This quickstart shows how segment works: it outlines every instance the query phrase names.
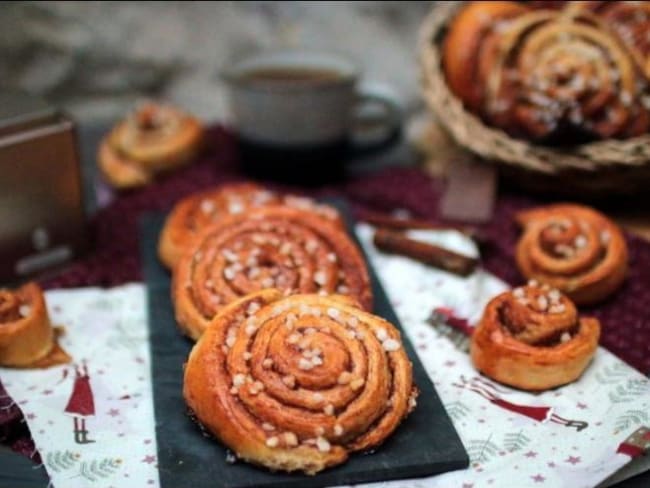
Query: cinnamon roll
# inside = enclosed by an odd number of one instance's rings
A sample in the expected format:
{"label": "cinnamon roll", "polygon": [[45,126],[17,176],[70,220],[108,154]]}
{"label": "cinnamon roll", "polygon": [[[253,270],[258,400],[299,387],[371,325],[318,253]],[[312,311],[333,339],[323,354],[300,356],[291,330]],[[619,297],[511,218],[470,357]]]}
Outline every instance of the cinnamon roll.
{"label": "cinnamon roll", "polygon": [[392,433],[415,406],[417,393],[412,378],[412,366],[402,346],[400,335],[393,325],[360,309],[353,299],[339,296],[297,295],[283,298],[282,292],[270,289],[245,296],[221,309],[191,352],[184,372],[184,398],[198,421],[241,459],[273,470],[298,471],[313,474],[346,461],[350,453],[369,450],[378,446]]}
{"label": "cinnamon roll", "polygon": [[647,6],[633,6],[634,1],[620,7],[590,8],[588,4],[600,2],[569,2],[561,9],[539,9],[511,2],[471,2],[453,21],[445,41],[443,61],[448,85],[467,107],[481,116],[489,123],[504,130],[513,136],[548,142],[559,140],[573,144],[578,140],[633,137],[650,131],[650,117],[647,39],[637,42],[647,31]]}
{"label": "cinnamon roll", "polygon": [[340,226],[324,219],[316,212],[283,206],[269,206],[226,217],[200,232],[178,262],[173,274],[172,295],[177,321],[183,332],[194,339],[198,339],[216,312],[226,304],[246,294],[266,288],[279,288],[286,294],[297,293],[344,294],[355,298],[365,310],[370,310],[372,306],[371,288],[365,262],[359,250]]}
{"label": "cinnamon roll", "polygon": [[516,260],[520,271],[527,279],[534,279],[558,289],[565,293],[575,302],[580,305],[591,304],[601,301],[618,289],[624,281],[628,267],[628,250],[623,234],[616,224],[600,213],[588,207],[572,204],[559,204],[527,210],[519,213],[516,217],[517,222],[523,227],[523,233],[516,247]]}
{"label": "cinnamon roll", "polygon": [[173,107],[152,103],[145,103],[139,107],[128,117],[117,125],[104,139],[99,148],[98,161],[99,167],[106,180],[113,186],[119,189],[140,187],[150,183],[157,174],[189,163],[198,153],[202,146],[203,138],[203,129],[201,124],[196,118]]}
{"label": "cinnamon roll", "polygon": [[484,87],[486,83],[490,68],[498,51],[499,32],[513,19],[529,11],[528,7],[520,3],[509,1],[488,1],[484,2],[471,2],[460,11],[451,24],[444,40],[442,61],[447,83],[451,89],[466,105],[470,110],[479,111],[485,102]]}
{"label": "cinnamon roll", "polygon": [[45,367],[68,362],[70,358],[56,343],[56,333],[50,322],[42,291],[36,283],[29,283],[13,291],[8,289],[0,289],[0,366],[25,368],[32,367]]}
{"label": "cinnamon roll", "polygon": [[158,248],[158,253],[161,260],[168,268],[172,268],[179,260],[181,255],[198,232],[202,229],[218,221],[225,216],[232,214],[241,214],[253,208],[272,205],[281,205],[313,211],[327,220],[343,227],[342,221],[337,211],[333,207],[315,203],[312,199],[290,195],[281,195],[252,183],[236,183],[222,186],[188,196],[177,203],[167,218],[160,237]]}
{"label": "cinnamon roll", "polygon": [[472,360],[477,369],[491,378],[505,384],[526,390],[543,390],[556,387],[574,381],[581,376],[597,349],[600,332],[600,324],[596,318],[579,318],[574,304],[556,289],[531,281],[528,285],[496,296],[487,305],[480,323],[472,334],[470,351]]}
{"label": "cinnamon roll", "polygon": [[572,7],[578,11],[588,10],[594,13],[607,24],[610,30],[616,34],[620,42],[624,44],[631,54],[638,67],[648,80],[650,77],[650,38],[648,34],[650,30],[650,1],[587,1],[585,2],[573,2]]}

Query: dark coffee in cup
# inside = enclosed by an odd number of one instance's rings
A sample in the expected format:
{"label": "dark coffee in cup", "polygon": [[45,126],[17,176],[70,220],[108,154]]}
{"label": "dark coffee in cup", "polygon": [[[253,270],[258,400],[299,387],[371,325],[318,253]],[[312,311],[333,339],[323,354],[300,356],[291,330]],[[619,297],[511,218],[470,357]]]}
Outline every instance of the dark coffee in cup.
{"label": "dark coffee in cup", "polygon": [[342,74],[333,70],[297,66],[295,67],[261,68],[247,73],[242,76],[242,81],[255,84],[269,84],[267,83],[290,85],[294,84],[313,85],[317,85],[326,84],[340,79]]}

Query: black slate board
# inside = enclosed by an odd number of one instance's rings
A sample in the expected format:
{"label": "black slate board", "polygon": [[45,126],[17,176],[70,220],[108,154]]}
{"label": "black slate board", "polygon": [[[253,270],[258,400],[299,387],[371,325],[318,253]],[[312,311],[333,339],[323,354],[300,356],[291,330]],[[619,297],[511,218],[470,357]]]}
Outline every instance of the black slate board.
{"label": "black slate board", "polygon": [[49,479],[46,471],[43,465],[36,465],[31,459],[16,452],[11,451],[7,446],[0,445],[0,488],[47,488],[49,485]]}
{"label": "black slate board", "polygon": [[[197,426],[187,415],[182,395],[182,367],[192,346],[191,342],[180,335],[176,327],[170,297],[170,280],[168,272],[160,265],[156,255],[157,241],[163,222],[163,215],[144,215],[141,224],[141,251],[145,279],[148,289],[150,334],[152,353],[152,368],[158,451],[158,463],[162,488],[172,488],[180,486],[237,488],[256,487],[316,487],[426,476],[466,467],[469,458],[428,376],[406,336],[402,333],[405,350],[413,362],[414,379],[421,391],[416,409],[387,441],[371,455],[353,455],[345,464],[325,471],[315,476],[296,474],[275,473],[241,462],[229,465],[226,461],[227,449],[216,440],[204,437]],[[374,272],[370,269],[375,303],[374,312],[401,328],[398,320]],[[339,202],[335,204],[347,215],[346,208]]]}

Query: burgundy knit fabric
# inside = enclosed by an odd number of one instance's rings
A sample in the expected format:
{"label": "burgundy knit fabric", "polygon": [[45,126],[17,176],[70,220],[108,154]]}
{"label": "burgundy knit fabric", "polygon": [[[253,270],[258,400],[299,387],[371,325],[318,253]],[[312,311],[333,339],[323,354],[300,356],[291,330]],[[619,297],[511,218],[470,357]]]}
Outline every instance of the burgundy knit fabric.
{"label": "burgundy knit fabric", "polygon": [[[234,139],[224,129],[216,128],[210,131],[211,147],[197,163],[163,179],[144,189],[120,195],[107,207],[96,213],[91,222],[92,251],[57,275],[41,282],[45,288],[90,286],[113,286],[141,279],[138,239],[138,219],[144,212],[168,210],[181,197],[210,186],[245,179],[238,168]],[[607,302],[582,311],[599,317],[602,324],[601,344],[634,367],[647,374],[650,370],[650,316],[646,304],[650,303],[650,244],[637,237],[627,235],[631,259],[630,274],[623,288]],[[310,192],[313,196],[336,195],[347,197],[358,216],[368,211],[389,211],[399,208],[409,210],[415,216],[438,222],[438,202],[444,187],[443,181],[430,178],[417,168],[394,168],[336,185],[329,185]],[[501,194],[497,202],[494,219],[481,227],[488,240],[482,252],[483,265],[486,269],[513,285],[524,282],[514,263],[514,247],[519,234],[512,217],[518,210],[545,202],[519,195]],[[33,444],[29,438],[13,435],[7,425],[20,425],[20,413],[15,406],[6,411],[0,408],[0,439],[27,454],[33,453]],[[305,192],[299,189],[270,185],[278,189]],[[0,383],[0,396],[5,393]]]}

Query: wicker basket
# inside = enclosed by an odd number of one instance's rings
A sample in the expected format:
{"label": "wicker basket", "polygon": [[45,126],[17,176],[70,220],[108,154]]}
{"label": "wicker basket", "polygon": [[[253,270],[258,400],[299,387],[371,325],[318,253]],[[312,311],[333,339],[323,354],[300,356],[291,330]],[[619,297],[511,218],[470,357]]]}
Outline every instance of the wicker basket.
{"label": "wicker basket", "polygon": [[527,188],[552,191],[573,196],[579,195],[592,197],[635,192],[650,188],[650,134],[624,140],[606,140],[569,147],[556,148],[537,145],[511,137],[502,130],[487,126],[475,115],[465,110],[462,103],[450,90],[446,83],[441,64],[441,45],[448,24],[465,1],[438,2],[421,26],[419,45],[423,96],[441,124],[461,146],[486,159],[497,163],[506,176]]}

